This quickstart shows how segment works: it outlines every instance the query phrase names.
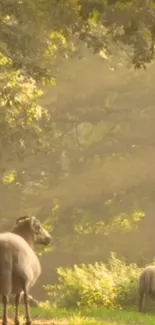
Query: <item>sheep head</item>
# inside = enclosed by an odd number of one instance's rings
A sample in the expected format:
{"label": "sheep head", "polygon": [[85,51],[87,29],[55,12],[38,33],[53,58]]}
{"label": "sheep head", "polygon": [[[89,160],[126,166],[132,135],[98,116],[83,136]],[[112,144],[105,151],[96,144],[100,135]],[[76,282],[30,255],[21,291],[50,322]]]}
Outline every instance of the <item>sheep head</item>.
{"label": "sheep head", "polygon": [[[16,223],[12,231],[20,235],[26,239],[28,241],[32,241],[39,244],[47,245],[51,243],[51,237],[47,230],[44,228],[39,220],[33,216],[32,217],[24,216],[23,217],[19,217],[16,221]],[[27,239],[31,238],[30,239],[30,240]]]}

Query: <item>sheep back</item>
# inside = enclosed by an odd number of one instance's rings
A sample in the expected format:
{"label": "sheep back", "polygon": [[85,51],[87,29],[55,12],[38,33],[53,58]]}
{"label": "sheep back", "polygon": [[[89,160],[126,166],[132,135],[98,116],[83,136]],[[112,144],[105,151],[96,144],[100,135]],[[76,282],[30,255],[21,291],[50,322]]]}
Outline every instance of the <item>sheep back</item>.
{"label": "sheep back", "polygon": [[39,276],[41,272],[41,266],[39,261],[35,253],[29,245],[23,238],[18,235],[9,232],[7,233],[0,234],[0,294],[5,294],[18,293],[22,291],[24,285],[28,289],[33,286]]}
{"label": "sheep back", "polygon": [[139,290],[142,291],[155,293],[155,266],[151,265],[149,266],[147,266],[143,271],[140,276],[139,281]]}

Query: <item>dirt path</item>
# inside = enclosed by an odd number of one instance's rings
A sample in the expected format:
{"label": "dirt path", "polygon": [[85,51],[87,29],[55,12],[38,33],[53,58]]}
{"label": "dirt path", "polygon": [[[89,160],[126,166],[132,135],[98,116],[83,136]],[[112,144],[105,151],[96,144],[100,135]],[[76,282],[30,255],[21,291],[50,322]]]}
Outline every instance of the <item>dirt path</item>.
{"label": "dirt path", "polygon": [[58,321],[54,320],[39,320],[41,321],[35,320],[33,321],[33,325],[69,325],[69,321],[67,319],[65,320],[61,320],[63,321],[58,320],[60,321],[56,320]]}
{"label": "dirt path", "polygon": [[[69,325],[69,323],[67,319],[65,320],[66,319],[62,320],[51,320],[44,319],[40,320],[32,320],[32,325]],[[14,321],[13,320],[9,320],[9,321],[8,325],[14,325]],[[21,322],[21,325],[25,325],[25,322]],[[0,325],[2,325],[2,321],[0,321]]]}

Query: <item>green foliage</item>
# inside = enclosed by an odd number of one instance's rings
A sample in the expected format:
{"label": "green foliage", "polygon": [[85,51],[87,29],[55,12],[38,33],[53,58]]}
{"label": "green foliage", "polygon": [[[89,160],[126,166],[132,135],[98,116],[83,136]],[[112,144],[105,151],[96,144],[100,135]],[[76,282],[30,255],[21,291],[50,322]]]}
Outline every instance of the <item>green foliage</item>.
{"label": "green foliage", "polygon": [[111,306],[112,302],[113,292],[112,279],[106,268],[101,264],[96,263],[94,266],[90,265],[86,266],[86,265],[79,266],[75,265],[73,269],[67,268],[69,269],[59,268],[58,272],[60,283],[60,285],[56,285],[53,287],[47,286],[46,290],[47,289],[53,297],[55,297],[57,303],[62,307],[74,307],[98,305],[104,305],[107,307]]}
{"label": "green foliage", "polygon": [[138,265],[134,264],[126,264],[125,261],[118,259],[114,253],[112,253],[110,258],[109,261],[109,268],[111,275],[112,273],[114,284],[116,297],[115,295],[115,302],[116,306],[117,304],[122,307],[133,306],[135,307],[137,304],[137,291],[138,285],[137,287],[138,281],[138,277],[141,273],[142,269],[136,266]]}
{"label": "green foliage", "polygon": [[[50,119],[50,113],[38,103],[38,99],[43,93],[38,87],[47,84],[54,85],[53,66],[55,58],[59,55],[64,58],[75,50],[71,38],[72,30],[76,23],[78,17],[79,7],[77,2],[72,0],[50,1],[33,1],[29,0],[23,1],[14,0],[10,2],[1,1],[0,8],[1,8],[0,19],[1,28],[0,33],[0,83],[1,87],[0,96],[0,105],[1,109],[0,116],[0,150],[1,148],[0,161],[4,168],[7,163],[16,159],[22,159],[44,149],[47,145],[47,136],[45,141],[44,131]],[[50,14],[54,12],[52,19]],[[5,146],[5,150],[2,150]]]}
{"label": "green foliage", "polygon": [[[17,70],[22,68],[28,76],[32,77],[38,80],[43,79],[41,77],[50,79],[52,74],[51,69],[51,51],[49,51],[51,47],[59,52],[59,39],[65,37],[66,43],[76,22],[79,9],[77,2],[71,0],[49,1],[45,0],[35,1],[28,0],[24,1],[19,1],[15,0],[6,4],[6,1],[1,1],[1,14],[0,19],[1,23],[0,38],[1,39],[0,46],[0,52],[10,58],[13,69]],[[64,54],[64,50],[66,53],[66,44],[63,50],[62,43],[61,44],[60,54]],[[51,39],[51,35],[55,37]]]}
{"label": "green foliage", "polygon": [[114,308],[122,308],[128,306],[135,306],[137,299],[137,280],[141,270],[134,264],[127,265],[123,260],[120,260],[112,253],[107,266],[102,263],[96,263],[93,265],[87,265],[83,264],[79,266],[75,264],[73,268],[65,268],[61,267],[58,269],[59,281],[58,285],[50,286],[52,285],[45,286],[45,288],[56,304],[58,306],[69,308],[70,307],[97,307],[102,306]]}
{"label": "green foliage", "polygon": [[[146,67],[146,64],[150,62],[154,59],[154,37],[155,39],[154,16],[155,8],[153,0],[151,1],[136,0],[126,1],[117,0],[113,1],[95,1],[86,3],[84,0],[80,0],[81,4],[81,12],[83,17],[87,17],[88,21],[88,25],[82,31],[80,35],[82,39],[84,39],[89,47],[92,47],[95,53],[99,53],[103,49],[107,53],[109,57],[116,51],[117,52],[121,48],[120,55],[122,55],[123,50],[136,68]],[[115,43],[115,48],[111,45]]]}
{"label": "green foliage", "polygon": [[42,107],[37,103],[38,97],[42,95],[42,93],[37,87],[36,83],[33,79],[27,78],[22,71],[14,71],[10,68],[9,71],[3,72],[0,73],[0,78],[2,86],[1,91],[1,95],[0,104],[1,108],[0,121],[0,147],[3,148],[5,147],[5,151],[1,152],[1,161],[4,165],[12,156],[12,160],[16,158],[21,158],[27,153],[31,153],[36,146],[36,141],[38,144],[38,148],[41,140],[42,134],[42,130],[40,122],[48,118],[48,114],[47,110]]}
{"label": "green foliage", "polygon": [[[95,221],[93,219],[93,215],[91,219],[91,213],[85,211],[85,213],[81,212],[81,217],[78,223],[78,217],[76,222],[76,219],[75,222],[75,231],[80,234],[91,234],[91,233],[107,235],[114,232],[121,231],[121,232],[132,231],[133,229],[137,229],[138,226],[140,221],[144,218],[145,214],[143,211],[138,210],[136,211],[131,212],[131,214],[121,213],[120,214],[113,217],[114,218],[110,220],[110,223],[103,220]],[[109,200],[107,201],[109,202],[105,202],[105,205],[112,204],[112,201],[110,204]],[[77,216],[79,215],[77,212]]]}

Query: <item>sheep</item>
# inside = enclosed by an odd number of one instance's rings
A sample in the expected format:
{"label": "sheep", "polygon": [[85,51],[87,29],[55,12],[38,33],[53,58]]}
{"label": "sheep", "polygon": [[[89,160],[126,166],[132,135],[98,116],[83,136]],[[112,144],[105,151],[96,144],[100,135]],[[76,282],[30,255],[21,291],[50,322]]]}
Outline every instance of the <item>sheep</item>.
{"label": "sheep", "polygon": [[146,310],[146,304],[148,296],[155,298],[155,266],[151,265],[153,266],[149,265],[151,266],[147,266],[142,272],[139,278],[139,311],[141,312],[145,312]]}
{"label": "sheep", "polygon": [[47,245],[51,243],[51,237],[47,231],[43,228],[39,220],[34,217],[29,217],[25,216],[17,219],[15,224],[11,232],[0,233],[0,295],[2,295],[3,311],[3,316],[2,325],[8,325],[7,307],[10,294],[15,294],[15,325],[19,325],[19,308],[20,296],[23,291],[23,295],[25,307],[26,325],[31,325],[30,308],[28,302],[28,294],[29,290],[35,283],[41,273],[41,266],[38,258],[33,249],[35,243]]}

